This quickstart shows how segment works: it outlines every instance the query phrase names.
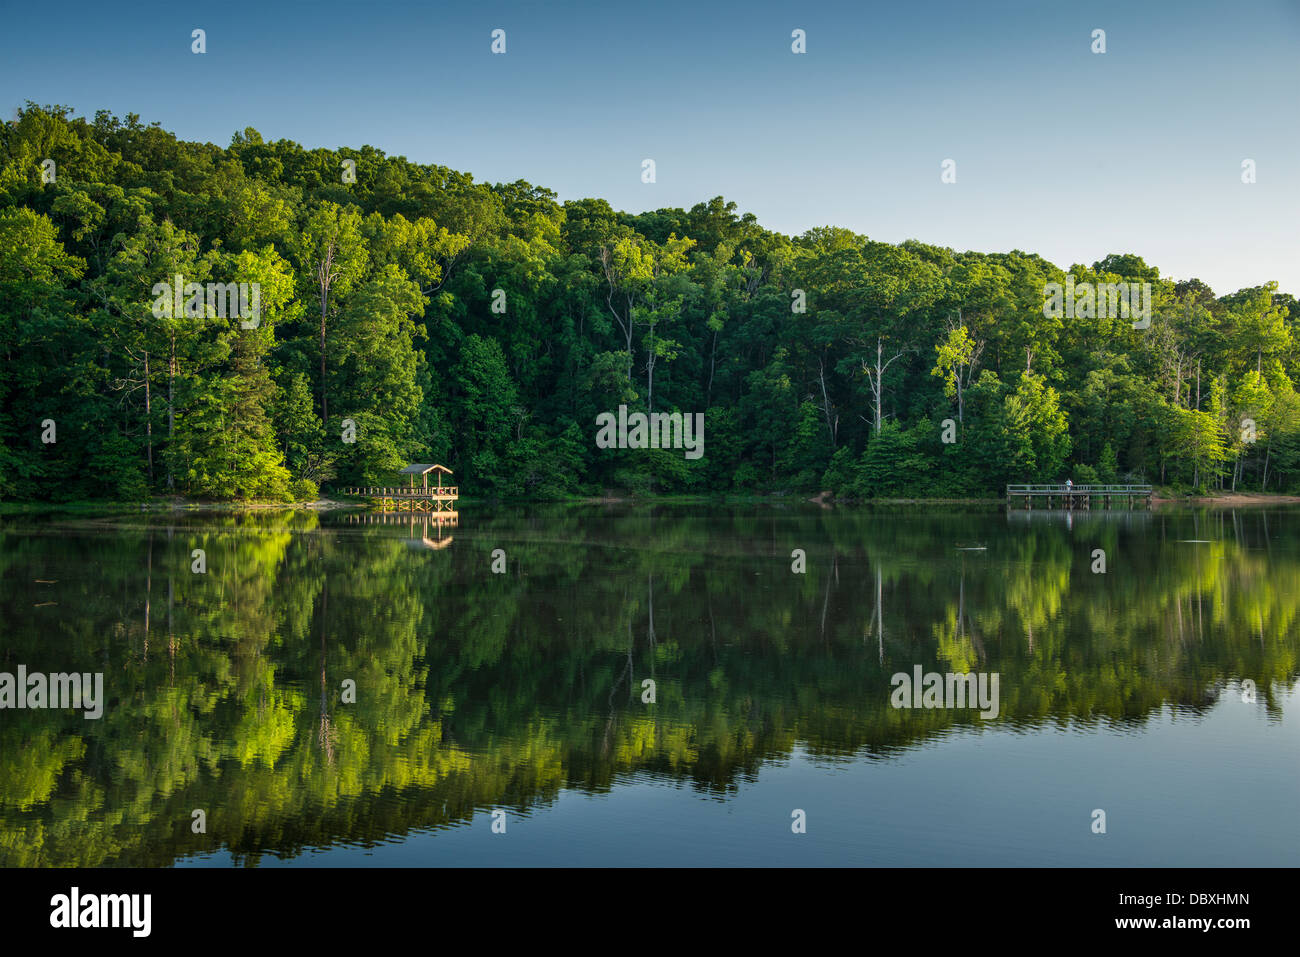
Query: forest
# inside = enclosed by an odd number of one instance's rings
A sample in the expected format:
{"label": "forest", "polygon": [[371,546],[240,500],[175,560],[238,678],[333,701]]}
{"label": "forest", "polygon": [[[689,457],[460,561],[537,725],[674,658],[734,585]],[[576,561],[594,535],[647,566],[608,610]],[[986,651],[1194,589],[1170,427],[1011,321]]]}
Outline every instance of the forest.
{"label": "forest", "polygon": [[[447,167],[417,164],[370,147],[310,150],[245,128],[225,146],[181,141],[158,124],[29,103],[0,130],[0,502],[192,499],[301,502],[346,485],[393,483],[395,470],[413,461],[448,464],[465,494],[500,499],[629,494],[796,494],[828,490],[841,499],[997,496],[1008,481],[1144,481],[1179,490],[1294,491],[1300,484],[1300,360],[1291,330],[1298,308],[1276,282],[1220,294],[1195,278],[1170,278],[1131,252],[1064,269],[1030,252],[967,253],[910,240],[894,245],[830,225],[791,238],[768,230],[720,196],[690,208],[627,214],[594,197],[560,203],[554,191],[522,181],[490,185]],[[707,453],[695,461],[673,448],[598,448],[596,417],[619,409],[704,416]],[[1125,316],[1047,316],[1045,289],[1069,279],[1076,283],[1150,283],[1150,323],[1139,329]],[[259,293],[255,323],[196,296],[197,308],[160,309],[158,286],[182,276],[186,284],[254,284]]]}

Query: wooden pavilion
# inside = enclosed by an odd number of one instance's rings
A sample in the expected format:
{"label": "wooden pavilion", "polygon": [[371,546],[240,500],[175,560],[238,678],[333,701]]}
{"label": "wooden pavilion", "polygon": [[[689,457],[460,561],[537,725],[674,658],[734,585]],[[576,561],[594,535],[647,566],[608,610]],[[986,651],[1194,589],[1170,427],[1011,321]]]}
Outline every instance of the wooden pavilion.
{"label": "wooden pavilion", "polygon": [[[398,474],[409,476],[409,484],[404,486],[351,488],[344,489],[346,494],[367,498],[377,503],[381,511],[421,511],[437,513],[438,517],[454,519],[458,517],[455,504],[458,499],[458,486],[442,485],[443,475],[452,476],[452,470],[439,464],[411,464],[400,470]],[[430,488],[428,480],[430,472],[435,475],[436,485]],[[421,478],[421,485],[417,486],[414,479],[418,474]]]}

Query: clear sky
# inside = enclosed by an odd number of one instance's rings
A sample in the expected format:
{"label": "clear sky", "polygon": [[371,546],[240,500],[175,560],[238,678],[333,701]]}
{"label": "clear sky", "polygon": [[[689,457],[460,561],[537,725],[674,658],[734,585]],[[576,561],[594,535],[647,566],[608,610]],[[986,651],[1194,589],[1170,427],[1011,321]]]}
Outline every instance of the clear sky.
{"label": "clear sky", "polygon": [[[0,0],[0,106],[9,114],[26,100],[67,105],[88,118],[99,108],[158,122],[183,138],[225,144],[245,126],[310,147],[372,145],[388,153],[465,170],[481,182],[527,180],[569,199],[596,195],[627,211],[691,205],[721,193],[769,227],[792,235],[819,224],[844,226],[886,242],[911,238],[959,249],[1036,251],[1061,266],[1093,262],[1112,252],[1136,252],[1167,275],[1206,280],[1219,294],[1276,279],[1284,291],[1300,294],[1300,0],[1062,3],[1053,0],[801,3],[741,2],[364,3],[316,2],[93,4],[75,0],[55,6]],[[207,54],[189,52],[194,28],[207,30]],[[793,29],[806,30],[807,54],[791,53]],[[494,28],[506,30],[506,54],[489,51]],[[656,160],[657,183],[640,182],[644,158]],[[940,182],[944,159],[956,160],[957,183]],[[1106,53],[1091,53],[1093,29],[1106,30]],[[1258,182],[1243,185],[1241,163],[1253,158]]]}

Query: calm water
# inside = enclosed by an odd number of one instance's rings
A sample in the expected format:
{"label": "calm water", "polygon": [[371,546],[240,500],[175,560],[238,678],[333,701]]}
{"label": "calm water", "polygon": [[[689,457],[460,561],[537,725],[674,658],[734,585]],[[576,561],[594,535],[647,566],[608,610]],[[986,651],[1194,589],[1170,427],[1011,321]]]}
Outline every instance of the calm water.
{"label": "calm water", "polygon": [[[99,721],[72,710],[0,710],[0,865],[880,864],[1293,865],[1300,863],[1300,699],[1300,510],[1167,511],[1076,516],[970,511],[868,512],[798,507],[646,507],[464,508],[460,528],[362,524],[347,515],[263,514],[0,520],[0,672],[104,672],[106,705]],[[893,708],[891,676],[922,671],[997,673],[1000,714],[985,721],[971,708]],[[792,573],[792,549],[805,550],[807,573]],[[192,572],[194,548],[206,552],[207,573]],[[1093,810],[1105,810],[1106,833],[1093,833]],[[205,811],[206,833],[193,833],[193,811]],[[796,809],[806,815],[806,833],[791,832]],[[494,549],[504,549],[504,573],[493,573]]]}

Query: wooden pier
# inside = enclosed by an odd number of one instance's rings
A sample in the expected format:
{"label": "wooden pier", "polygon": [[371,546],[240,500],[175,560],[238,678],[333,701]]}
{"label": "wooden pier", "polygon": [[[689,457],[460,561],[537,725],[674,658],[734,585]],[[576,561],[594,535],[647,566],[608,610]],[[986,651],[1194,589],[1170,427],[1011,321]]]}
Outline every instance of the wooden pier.
{"label": "wooden pier", "polygon": [[[442,475],[452,475],[451,470],[437,464],[413,464],[401,470],[401,474],[410,476],[410,486],[376,487],[350,487],[342,489],[344,494],[370,499],[381,512],[392,512],[405,511],[430,513],[445,518],[457,519],[456,503],[458,499],[458,486],[442,486]],[[433,487],[428,486],[428,475],[431,471],[436,474],[437,484]],[[422,486],[416,486],[414,480],[416,475],[422,476]]]}
{"label": "wooden pier", "polygon": [[1114,484],[1068,485],[1058,483],[1038,485],[1030,484],[1010,485],[1006,487],[1007,508],[1021,507],[1025,509],[1040,508],[1074,510],[1150,507],[1153,495],[1153,485]]}

